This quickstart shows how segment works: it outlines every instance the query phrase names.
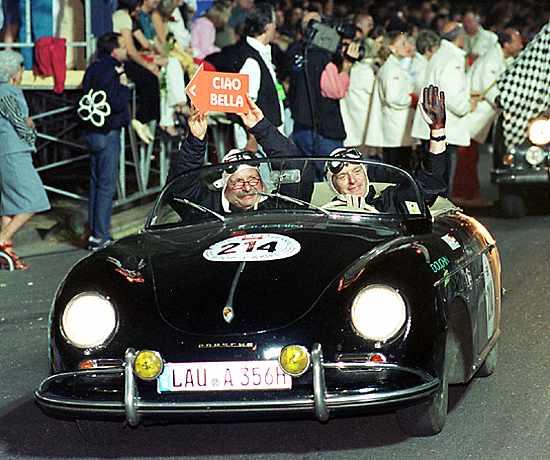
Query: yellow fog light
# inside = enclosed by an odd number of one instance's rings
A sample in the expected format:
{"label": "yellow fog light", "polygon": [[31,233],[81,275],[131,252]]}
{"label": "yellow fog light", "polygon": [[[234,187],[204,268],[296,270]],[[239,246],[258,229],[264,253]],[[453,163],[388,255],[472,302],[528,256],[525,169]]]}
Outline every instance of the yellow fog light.
{"label": "yellow fog light", "polygon": [[163,360],[158,352],[147,350],[142,350],[137,353],[134,362],[134,373],[140,378],[144,380],[154,380],[162,373],[164,366]]}
{"label": "yellow fog light", "polygon": [[305,373],[309,367],[310,363],[310,355],[308,351],[305,347],[298,345],[290,345],[283,348],[279,356],[279,363],[284,372],[293,377],[297,377]]}

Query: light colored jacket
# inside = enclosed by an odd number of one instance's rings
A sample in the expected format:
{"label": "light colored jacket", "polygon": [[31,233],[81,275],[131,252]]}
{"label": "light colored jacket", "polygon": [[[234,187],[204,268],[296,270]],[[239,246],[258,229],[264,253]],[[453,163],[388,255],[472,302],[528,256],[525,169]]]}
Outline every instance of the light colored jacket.
{"label": "light colored jacket", "polygon": [[498,43],[498,37],[494,32],[484,29],[480,27],[476,35],[472,37],[465,33],[464,42],[464,50],[467,55],[474,54],[478,56],[482,56],[496,43]]}
{"label": "light colored jacket", "polygon": [[[464,121],[465,116],[470,110],[470,97],[465,70],[465,52],[447,40],[442,40],[440,47],[428,62],[425,77],[424,86],[432,84],[437,86],[445,93],[446,111],[446,130],[447,142],[452,145],[465,146],[470,146],[470,136]],[[430,132],[428,124],[424,120],[417,106],[412,131],[412,136],[419,139],[429,139]]]}
{"label": "light colored jacket", "polygon": [[22,152],[35,152],[34,141],[28,139],[34,139],[36,135],[30,135],[33,130],[26,125],[29,112],[25,98],[20,88],[8,83],[0,83],[0,155]]}
{"label": "light colored jacket", "polygon": [[480,143],[485,143],[492,124],[498,112],[496,108],[495,99],[498,95],[498,91],[495,82],[498,77],[505,69],[505,60],[500,45],[496,42],[488,51],[477,59],[468,71],[467,76],[471,94],[481,94],[485,97],[477,105],[475,111],[467,114],[465,118],[465,122],[470,134],[471,138]]}
{"label": "light colored jacket", "polygon": [[415,92],[419,97],[422,91],[425,79],[427,66],[428,64],[428,59],[424,56],[417,52],[412,60],[411,67],[411,72],[413,76]]}
{"label": "light colored jacket", "polygon": [[395,56],[391,54],[380,69],[376,78],[371,109],[371,114],[367,130],[367,137],[366,144],[370,146],[383,147],[392,147],[411,146],[413,142],[411,135],[411,129],[414,113],[411,104],[412,100],[411,95],[414,91],[414,84]]}
{"label": "light colored jacket", "polygon": [[346,96],[340,100],[340,107],[343,121],[346,133],[346,137],[344,141],[344,146],[356,146],[365,144],[370,105],[374,88],[375,77],[372,65],[372,60],[364,60],[359,62],[354,63],[350,72],[350,84]]}

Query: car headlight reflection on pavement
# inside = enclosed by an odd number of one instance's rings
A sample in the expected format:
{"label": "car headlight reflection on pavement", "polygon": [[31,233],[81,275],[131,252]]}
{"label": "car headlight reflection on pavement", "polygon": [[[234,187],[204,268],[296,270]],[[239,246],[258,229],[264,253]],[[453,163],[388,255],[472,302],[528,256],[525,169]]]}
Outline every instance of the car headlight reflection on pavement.
{"label": "car headlight reflection on pavement", "polygon": [[82,292],[71,299],[66,306],[61,319],[61,330],[68,342],[74,346],[83,349],[96,347],[105,343],[109,338],[115,329],[117,321],[115,310],[111,302],[105,297],[95,292]]}
{"label": "car headlight reflection on pavement", "polygon": [[383,342],[395,336],[402,328],[407,318],[407,311],[404,299],[397,290],[389,286],[376,284],[368,286],[361,290],[357,295],[353,302],[351,310],[352,323],[359,334],[370,340]]}

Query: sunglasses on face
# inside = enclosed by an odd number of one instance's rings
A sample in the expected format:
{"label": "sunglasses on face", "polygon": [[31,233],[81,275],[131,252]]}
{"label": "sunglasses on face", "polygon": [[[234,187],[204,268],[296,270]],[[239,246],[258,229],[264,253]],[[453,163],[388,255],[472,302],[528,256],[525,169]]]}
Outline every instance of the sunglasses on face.
{"label": "sunglasses on face", "polygon": [[[343,152],[338,152],[331,156],[332,160],[327,163],[327,167],[330,172],[334,174],[338,174],[348,163],[344,160],[357,160],[361,159],[361,154],[355,151],[341,151]],[[333,159],[340,158],[344,161],[337,161]]]}

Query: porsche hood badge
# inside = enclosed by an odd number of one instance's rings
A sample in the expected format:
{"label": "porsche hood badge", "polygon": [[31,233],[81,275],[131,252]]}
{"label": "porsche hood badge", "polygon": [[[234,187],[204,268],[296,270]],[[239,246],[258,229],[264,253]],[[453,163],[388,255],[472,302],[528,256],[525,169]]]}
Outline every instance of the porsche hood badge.
{"label": "porsche hood badge", "polygon": [[223,309],[223,314],[224,320],[228,323],[229,323],[233,320],[234,316],[234,311],[232,307],[230,306],[225,306]]}

